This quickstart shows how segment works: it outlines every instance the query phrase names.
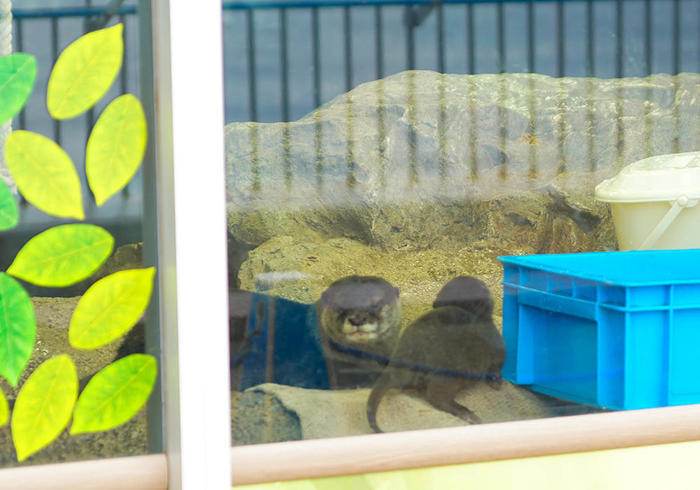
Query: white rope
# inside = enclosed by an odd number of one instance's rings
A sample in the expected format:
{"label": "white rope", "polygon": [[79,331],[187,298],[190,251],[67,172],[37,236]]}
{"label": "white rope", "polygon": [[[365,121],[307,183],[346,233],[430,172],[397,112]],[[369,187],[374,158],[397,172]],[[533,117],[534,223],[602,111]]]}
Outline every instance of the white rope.
{"label": "white rope", "polygon": [[[0,0],[0,56],[9,55],[12,51],[12,27],[11,0]],[[4,143],[7,136],[11,131],[11,121],[0,126],[0,178],[9,185],[13,193],[16,193],[16,188],[8,172],[4,159]]]}

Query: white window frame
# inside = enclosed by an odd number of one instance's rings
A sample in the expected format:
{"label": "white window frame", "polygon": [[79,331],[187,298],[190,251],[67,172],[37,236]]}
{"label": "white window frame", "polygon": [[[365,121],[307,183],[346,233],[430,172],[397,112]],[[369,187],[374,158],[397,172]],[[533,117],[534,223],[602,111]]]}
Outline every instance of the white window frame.
{"label": "white window frame", "polygon": [[230,485],[231,422],[228,339],[228,304],[226,218],[225,209],[222,14],[221,1],[152,0],[153,52],[154,63],[158,232],[158,247],[162,349],[162,371],[165,451],[168,459],[168,488],[222,489]]}

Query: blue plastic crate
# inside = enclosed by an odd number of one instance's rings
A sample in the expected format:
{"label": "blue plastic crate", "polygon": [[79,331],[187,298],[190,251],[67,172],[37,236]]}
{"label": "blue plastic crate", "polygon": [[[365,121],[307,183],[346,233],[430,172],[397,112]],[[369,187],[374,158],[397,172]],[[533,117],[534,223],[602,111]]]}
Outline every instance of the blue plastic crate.
{"label": "blue plastic crate", "polygon": [[507,352],[503,373],[505,378],[517,384],[528,385],[535,391],[584,403],[615,409],[634,409],[695,403],[700,403],[700,250],[662,250],[658,251],[605,252],[498,257],[504,267],[503,331]]}

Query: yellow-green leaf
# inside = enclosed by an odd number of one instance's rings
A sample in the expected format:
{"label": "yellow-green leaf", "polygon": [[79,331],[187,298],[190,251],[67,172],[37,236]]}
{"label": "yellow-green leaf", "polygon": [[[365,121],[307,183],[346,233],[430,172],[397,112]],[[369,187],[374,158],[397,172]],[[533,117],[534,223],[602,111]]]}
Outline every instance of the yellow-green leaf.
{"label": "yellow-green leaf", "polygon": [[34,312],[31,300],[28,294],[18,282],[4,273],[0,273],[0,374],[9,382],[11,386],[16,387],[20,376],[28,362],[33,350],[36,334],[36,324]]}
{"label": "yellow-green leaf", "polygon": [[0,392],[0,426],[4,426],[8,422],[9,418],[9,408],[8,403],[1,389]]}
{"label": "yellow-green leaf", "polygon": [[83,391],[75,407],[74,419],[69,433],[74,434],[103,431],[111,429],[126,422],[134,416],[146,402],[153,388],[157,374],[157,362],[153,356],[142,354],[132,354],[109,365],[94,375]]}
{"label": "yellow-green leaf", "polygon": [[129,93],[117,98],[106,107],[93,128],[87,144],[86,155],[86,175],[98,206],[102,205],[107,199],[126,185],[137,170],[145,153],[147,131],[144,111],[138,99]]}
{"label": "yellow-green leaf", "polygon": [[0,179],[0,231],[2,231],[10,229],[17,225],[19,218],[17,204],[14,197],[5,182]]}
{"label": "yellow-green leaf", "polygon": [[152,289],[155,271],[154,267],[143,269],[136,269],[120,271],[110,275],[94,283],[85,293],[79,301],[71,318],[69,329],[69,340],[72,346],[79,349],[95,349],[107,344],[123,335],[135,325],[145,310],[149,302]]}
{"label": "yellow-green leaf", "polygon": [[34,57],[25,53],[14,53],[0,58],[0,102],[0,124],[2,124],[16,115],[23,107],[32,92],[36,76],[37,64]]}
{"label": "yellow-green leaf", "polygon": [[29,202],[44,212],[60,217],[84,219],[80,181],[71,159],[61,147],[51,140],[39,134],[22,130],[17,130],[10,133],[5,144],[5,157],[8,168],[20,191]]}
{"label": "yellow-green leaf", "polygon": [[21,249],[8,269],[7,273],[36,285],[48,287],[64,287],[83,280],[95,272],[111,253],[115,239],[105,230],[97,226],[88,224],[70,224],[53,227],[33,237]]}
{"label": "yellow-green leaf", "polygon": [[52,442],[68,424],[77,398],[78,388],[78,379],[75,365],[68,355],[64,354],[49,359],[39,366],[24,383],[17,397],[13,410],[11,423],[12,435],[18,459],[20,462]]}
{"label": "yellow-green leaf", "polygon": [[64,49],[55,64],[49,79],[47,91],[47,107],[51,116],[56,119],[67,119],[77,116],[91,107],[106,93],[116,77],[122,65],[124,48],[122,39],[123,25],[118,24],[111,27],[91,32],[79,38]]}

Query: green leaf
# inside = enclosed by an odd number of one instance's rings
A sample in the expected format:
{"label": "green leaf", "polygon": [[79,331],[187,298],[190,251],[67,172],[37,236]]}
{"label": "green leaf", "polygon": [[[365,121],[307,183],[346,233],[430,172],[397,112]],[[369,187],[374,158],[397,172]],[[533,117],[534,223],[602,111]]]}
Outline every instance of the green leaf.
{"label": "green leaf", "polygon": [[21,249],[8,269],[7,273],[36,285],[48,287],[64,287],[83,280],[95,272],[111,253],[115,239],[105,230],[97,226],[88,224],[70,224],[53,227],[33,237]]}
{"label": "green leaf", "polygon": [[69,355],[63,354],[46,361],[37,368],[23,385],[17,397],[13,410],[11,423],[12,435],[19,462],[51,443],[63,430],[70,420],[78,391],[78,378],[75,366]]}
{"label": "green leaf", "polygon": [[16,226],[19,220],[18,208],[14,197],[5,182],[0,179],[0,231],[8,230]]}
{"label": "green leaf", "polygon": [[8,422],[9,418],[9,408],[8,403],[2,391],[0,389],[0,426],[4,426]]}
{"label": "green leaf", "polygon": [[0,58],[0,102],[0,124],[4,123],[16,115],[22,109],[32,92],[35,81],[37,69],[36,59],[31,55],[24,53],[15,53]]}
{"label": "green leaf", "polygon": [[126,422],[134,416],[146,402],[153,388],[157,374],[157,362],[153,356],[142,354],[132,354],[109,365],[94,375],[83,391],[76,405],[73,423],[70,430],[70,434],[76,434],[109,430]]}
{"label": "green leaf", "polygon": [[123,24],[118,24],[111,27],[91,32],[79,38],[64,49],[55,64],[49,79],[47,91],[47,107],[51,116],[56,119],[66,119],[74,117],[84,112],[95,104],[110,88],[122,65],[124,47],[122,38]]}
{"label": "green leaf", "polygon": [[86,152],[86,172],[88,181],[98,206],[102,205],[107,199],[126,185],[138,169],[145,152],[147,132],[145,115],[139,100],[131,94],[126,94],[117,98],[108,105],[97,121],[88,140]]}
{"label": "green leaf", "polygon": [[26,366],[33,351],[36,334],[36,322],[33,307],[29,296],[22,286],[15,280],[4,273],[0,273],[0,374],[9,382],[11,386],[16,387],[20,376]]}
{"label": "green leaf", "polygon": [[142,315],[149,302],[153,284],[155,267],[144,269],[137,269],[120,271],[110,275],[96,282],[88,289],[79,301],[71,318],[69,329],[69,340],[72,346],[78,349],[95,349],[107,344],[120,337],[133,327]]}
{"label": "green leaf", "polygon": [[60,146],[48,138],[36,133],[22,130],[17,130],[10,133],[5,142],[5,157],[8,168],[20,191],[28,201],[41,210],[54,216],[80,219],[84,218],[80,180],[71,159]]}

